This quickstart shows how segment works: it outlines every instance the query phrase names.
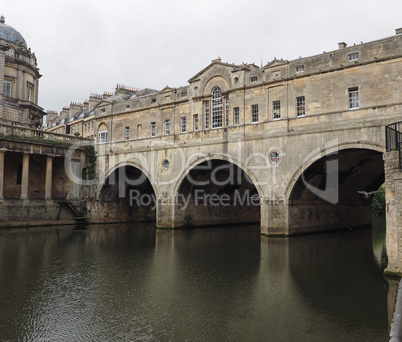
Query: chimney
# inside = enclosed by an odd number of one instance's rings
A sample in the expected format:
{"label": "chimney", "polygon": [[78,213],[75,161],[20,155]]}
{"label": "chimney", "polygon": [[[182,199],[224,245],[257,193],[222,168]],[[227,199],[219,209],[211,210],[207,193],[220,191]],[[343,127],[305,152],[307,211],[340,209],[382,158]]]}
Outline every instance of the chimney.
{"label": "chimney", "polygon": [[344,42],[340,42],[339,44],[338,42],[339,49],[343,49],[346,48],[347,44]]}
{"label": "chimney", "polygon": [[396,35],[398,35],[402,34],[402,28],[398,28],[394,31],[396,31]]}

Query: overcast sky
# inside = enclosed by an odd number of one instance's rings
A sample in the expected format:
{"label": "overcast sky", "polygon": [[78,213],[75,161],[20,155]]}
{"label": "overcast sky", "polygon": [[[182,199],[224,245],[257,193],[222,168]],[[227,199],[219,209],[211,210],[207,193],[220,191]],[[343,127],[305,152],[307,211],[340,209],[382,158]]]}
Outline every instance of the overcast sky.
{"label": "overcast sky", "polygon": [[13,27],[23,35],[28,45],[36,55],[41,75],[38,104],[46,110],[60,110],[72,102],[83,102],[92,93],[112,92],[117,83],[138,88],[151,88],[160,90],[167,85],[174,87],[187,85],[187,80],[209,64],[211,60],[220,56],[223,62],[265,64],[274,58],[295,59],[337,49],[339,42],[345,42],[349,45],[370,41],[394,35],[396,28],[402,27],[402,0],[373,1],[369,0],[340,0],[328,2],[323,0],[289,1],[249,0],[204,0],[200,1],[182,0],[129,0],[58,0],[54,1],[36,0],[2,0],[0,14],[5,16],[7,24]]}

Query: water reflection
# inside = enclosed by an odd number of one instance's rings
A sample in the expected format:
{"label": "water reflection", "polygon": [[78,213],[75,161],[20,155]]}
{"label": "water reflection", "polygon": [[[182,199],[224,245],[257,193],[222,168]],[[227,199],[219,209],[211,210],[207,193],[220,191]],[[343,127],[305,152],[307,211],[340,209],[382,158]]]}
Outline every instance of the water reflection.
{"label": "water reflection", "polygon": [[0,341],[117,341],[145,340],[150,341],[266,341],[337,341],[387,340],[387,285],[383,278],[376,251],[380,248],[381,234],[372,236],[371,229],[337,234],[324,234],[287,238],[262,238],[256,226],[236,228],[177,231],[155,231],[152,226],[108,226],[93,226],[88,230],[60,229],[37,231],[0,232]]}

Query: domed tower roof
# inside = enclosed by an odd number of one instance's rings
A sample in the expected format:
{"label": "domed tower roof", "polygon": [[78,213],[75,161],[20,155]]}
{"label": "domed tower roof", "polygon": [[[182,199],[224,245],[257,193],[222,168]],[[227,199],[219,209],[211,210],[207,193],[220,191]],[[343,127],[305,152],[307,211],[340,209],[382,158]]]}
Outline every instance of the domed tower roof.
{"label": "domed tower roof", "polygon": [[0,38],[12,43],[16,43],[24,47],[25,48],[27,48],[27,44],[26,44],[25,40],[21,34],[11,26],[5,24],[5,20],[4,16],[0,16]]}

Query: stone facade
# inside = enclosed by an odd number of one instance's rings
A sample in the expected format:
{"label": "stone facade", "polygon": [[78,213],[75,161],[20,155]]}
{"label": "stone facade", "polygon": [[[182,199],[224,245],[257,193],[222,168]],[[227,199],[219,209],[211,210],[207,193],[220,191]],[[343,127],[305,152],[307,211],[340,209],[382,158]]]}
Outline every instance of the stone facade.
{"label": "stone facade", "polygon": [[[384,125],[402,119],[401,73],[402,69],[402,35],[398,35],[351,47],[341,43],[338,50],[291,61],[276,59],[262,67],[250,64],[233,65],[217,59],[190,79],[187,86],[176,88],[165,87],[162,91],[147,90],[137,91],[132,95],[110,94],[97,103],[92,109],[98,157],[98,181],[94,196],[101,201],[92,207],[92,220],[102,220],[103,212],[108,212],[106,220],[135,219],[121,197],[117,210],[108,178],[126,167],[142,171],[151,185],[139,190],[154,196],[156,204],[155,214],[158,227],[178,227],[190,223],[213,224],[219,221],[228,223],[260,220],[263,234],[288,235],[344,227],[354,227],[370,223],[370,203],[357,193],[362,190],[369,191],[377,189],[384,182]],[[252,180],[253,190],[262,200],[257,211],[250,211],[243,215],[240,210],[217,208],[184,207],[177,199],[178,195],[188,195],[196,188],[185,187],[183,182],[191,170],[209,161],[218,160],[242,170]],[[328,176],[325,169],[336,162],[339,173],[338,191],[333,201],[324,197]],[[318,191],[308,191],[306,184]],[[218,189],[210,194],[221,193]],[[193,193],[190,202],[194,204]]]}
{"label": "stone facade", "polygon": [[2,16],[0,19],[0,84],[0,123],[35,128],[42,125],[43,109],[38,104],[38,92],[40,75],[35,54],[31,52],[22,36],[13,28],[5,24],[5,20]]}
{"label": "stone facade", "polygon": [[399,169],[399,156],[397,151],[389,152],[384,155],[385,167],[385,184],[384,184],[386,199],[386,210],[387,230],[386,241],[388,261],[388,266],[385,272],[385,274],[402,276],[402,173]]}

